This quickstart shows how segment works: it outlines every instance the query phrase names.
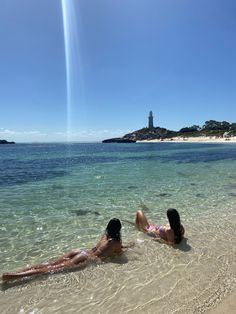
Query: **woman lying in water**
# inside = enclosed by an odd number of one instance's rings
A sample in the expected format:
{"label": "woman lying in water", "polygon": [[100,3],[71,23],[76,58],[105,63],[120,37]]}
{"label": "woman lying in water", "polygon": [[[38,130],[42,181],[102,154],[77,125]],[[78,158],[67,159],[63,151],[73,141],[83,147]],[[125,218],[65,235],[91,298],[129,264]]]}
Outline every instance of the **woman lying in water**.
{"label": "woman lying in water", "polygon": [[169,221],[169,225],[159,225],[159,226],[155,224],[149,223],[146,217],[142,211],[140,209],[136,214],[135,226],[141,231],[157,238],[161,239],[165,241],[169,244],[176,244],[180,243],[184,235],[185,230],[183,226],[180,221],[180,217],[178,211],[175,209],[171,208],[167,210],[167,216]]}
{"label": "woman lying in water", "polygon": [[79,249],[73,250],[64,255],[53,262],[49,262],[44,264],[35,265],[30,267],[25,268],[20,271],[3,273],[2,278],[4,282],[21,278],[36,275],[48,273],[52,273],[75,267],[79,265],[83,265],[89,262],[89,261],[102,260],[109,257],[122,254],[124,248],[130,247],[134,244],[130,244],[126,246],[122,245],[120,230],[121,230],[121,224],[119,219],[114,218],[109,221],[105,233],[101,238],[97,245],[90,250],[81,250]]}

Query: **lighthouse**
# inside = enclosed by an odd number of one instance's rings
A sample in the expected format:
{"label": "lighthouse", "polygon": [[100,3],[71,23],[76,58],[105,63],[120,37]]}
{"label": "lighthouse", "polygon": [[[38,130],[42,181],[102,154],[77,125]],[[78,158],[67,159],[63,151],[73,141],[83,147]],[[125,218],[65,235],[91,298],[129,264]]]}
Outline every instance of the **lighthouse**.
{"label": "lighthouse", "polygon": [[153,115],[152,111],[149,112],[148,121],[148,128],[153,128],[154,127],[153,122]]}

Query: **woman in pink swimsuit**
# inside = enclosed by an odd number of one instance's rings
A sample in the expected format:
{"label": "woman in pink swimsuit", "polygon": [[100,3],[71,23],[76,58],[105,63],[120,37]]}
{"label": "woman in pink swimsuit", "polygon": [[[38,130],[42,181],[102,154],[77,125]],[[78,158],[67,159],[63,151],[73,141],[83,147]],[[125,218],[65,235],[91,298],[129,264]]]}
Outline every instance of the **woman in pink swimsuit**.
{"label": "woman in pink swimsuit", "polygon": [[180,221],[180,217],[178,211],[175,209],[171,208],[167,210],[167,216],[169,221],[168,225],[159,225],[149,223],[147,219],[142,210],[139,210],[136,214],[135,226],[141,231],[157,238],[160,238],[169,244],[176,244],[180,243],[184,235],[185,230],[183,226]]}
{"label": "woman in pink swimsuit", "polygon": [[4,282],[21,278],[36,275],[48,273],[53,273],[67,269],[70,269],[79,265],[84,265],[90,261],[97,260],[102,260],[109,257],[122,254],[124,248],[130,247],[132,244],[125,246],[122,245],[121,237],[120,232],[121,228],[121,224],[119,219],[114,218],[109,221],[105,233],[101,238],[97,245],[90,250],[84,250],[76,249],[71,251],[54,261],[25,268],[19,271],[3,273],[2,275],[2,279]]}

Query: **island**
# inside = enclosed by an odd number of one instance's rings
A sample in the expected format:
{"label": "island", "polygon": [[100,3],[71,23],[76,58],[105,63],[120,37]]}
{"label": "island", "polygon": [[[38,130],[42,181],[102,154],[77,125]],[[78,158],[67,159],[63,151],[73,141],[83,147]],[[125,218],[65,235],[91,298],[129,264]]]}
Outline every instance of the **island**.
{"label": "island", "polygon": [[114,138],[108,139],[101,141],[104,143],[135,143],[136,141],[137,140],[130,139],[123,137],[121,138]]}
{"label": "island", "polygon": [[189,141],[198,141],[216,140],[220,139],[226,141],[230,141],[235,139],[236,135],[236,123],[230,123],[226,121],[221,121],[209,120],[205,122],[203,126],[195,125],[188,127],[184,127],[177,131],[169,130],[165,128],[159,127],[154,127],[153,120],[153,115],[151,110],[148,119],[148,126],[124,135],[124,136],[116,138],[107,139],[102,141],[104,143],[133,143],[145,141],[145,142],[150,141]]}
{"label": "island", "polygon": [[0,144],[14,144],[16,143],[12,141],[10,142],[6,140],[0,140]]}

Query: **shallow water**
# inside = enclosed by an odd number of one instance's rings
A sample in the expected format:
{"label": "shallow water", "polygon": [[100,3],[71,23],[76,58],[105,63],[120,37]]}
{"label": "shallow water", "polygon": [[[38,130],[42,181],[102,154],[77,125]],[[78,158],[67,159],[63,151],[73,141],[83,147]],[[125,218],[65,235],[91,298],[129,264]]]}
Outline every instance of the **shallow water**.
{"label": "shallow water", "polygon": [[[109,219],[115,217],[124,219],[122,231],[123,242],[135,241],[135,247],[127,251],[124,256],[104,263],[90,265],[86,268],[71,272],[39,277],[29,280],[2,286],[0,293],[0,304],[1,313],[73,313],[77,312],[102,313],[154,313],[204,313],[236,287],[235,245],[236,199],[236,145],[232,143],[222,144],[160,143],[141,144],[19,144],[0,147],[0,260],[2,272],[18,269],[28,264],[43,262],[60,255],[74,247],[90,248],[95,244],[104,230]],[[158,243],[137,230],[125,220],[133,221],[137,209],[142,208],[151,222],[166,223],[166,210],[171,206],[179,210],[186,232],[186,239],[178,246],[174,248]]]}

